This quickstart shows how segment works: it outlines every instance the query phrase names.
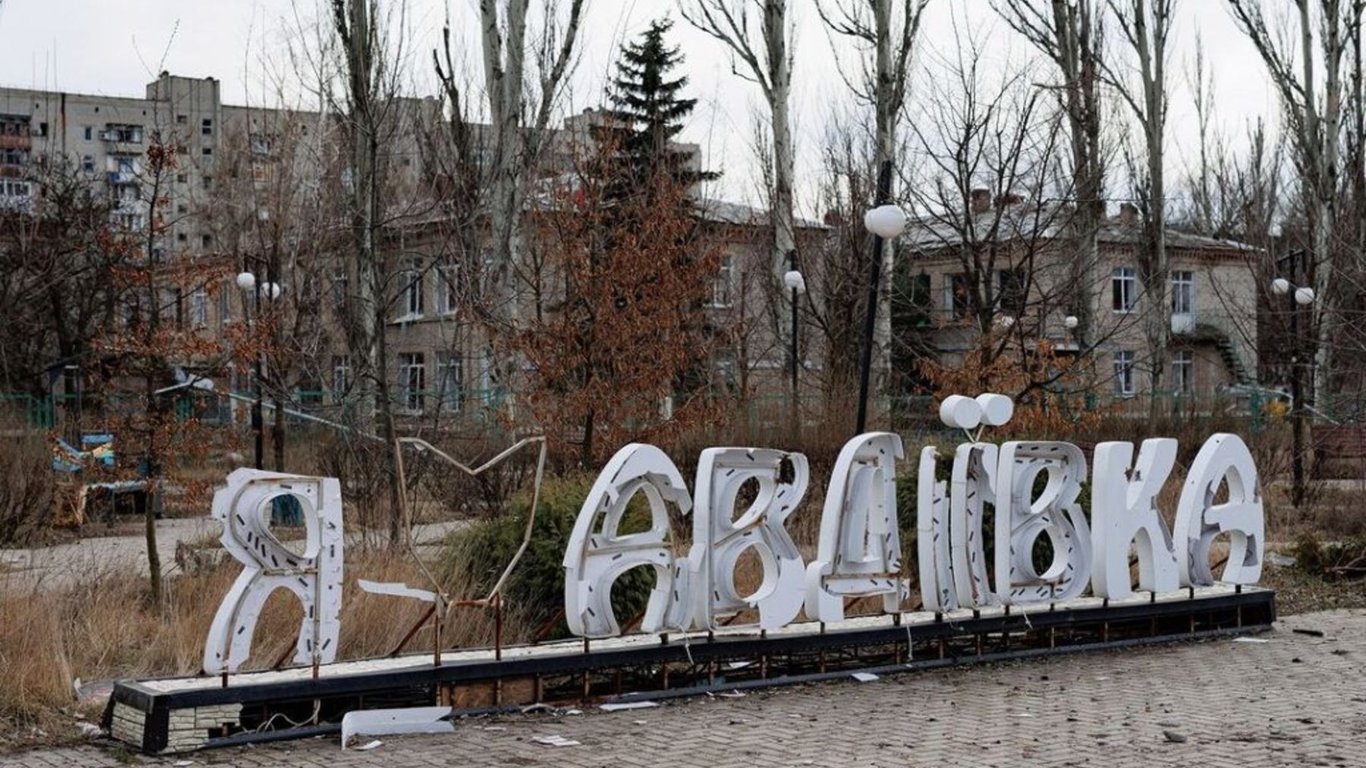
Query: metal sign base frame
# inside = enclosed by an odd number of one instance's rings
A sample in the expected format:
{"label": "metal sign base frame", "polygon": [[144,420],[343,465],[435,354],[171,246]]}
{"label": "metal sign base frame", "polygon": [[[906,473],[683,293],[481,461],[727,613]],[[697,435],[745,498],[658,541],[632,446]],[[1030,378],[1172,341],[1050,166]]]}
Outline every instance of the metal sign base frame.
{"label": "metal sign base frame", "polygon": [[772,632],[744,629],[586,641],[579,639],[528,646],[452,651],[436,666],[429,655],[324,665],[315,679],[308,668],[240,673],[224,688],[216,678],[168,678],[117,683],[102,722],[114,737],[150,755],[335,733],[346,712],[367,709],[438,705],[451,707],[453,716],[515,710],[534,703],[563,704],[651,699],[810,682],[864,672],[889,674],[948,666],[1253,633],[1270,629],[1276,617],[1274,591],[1256,587],[1215,586],[1109,602],[1091,598],[1060,604],[935,614],[914,612],[855,618],[834,624],[803,622]]}

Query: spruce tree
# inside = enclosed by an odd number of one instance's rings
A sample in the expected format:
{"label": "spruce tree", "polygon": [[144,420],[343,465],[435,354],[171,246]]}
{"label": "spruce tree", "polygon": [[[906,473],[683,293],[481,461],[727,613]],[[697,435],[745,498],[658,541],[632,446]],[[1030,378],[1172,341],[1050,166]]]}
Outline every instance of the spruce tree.
{"label": "spruce tree", "polygon": [[714,179],[718,174],[689,169],[690,153],[682,150],[672,143],[696,105],[696,99],[681,98],[689,79],[685,76],[669,77],[684,59],[678,47],[666,45],[665,37],[673,22],[665,17],[654,21],[639,39],[622,47],[609,94],[619,147],[635,188],[648,187],[659,173],[667,174],[671,182],[689,188],[700,181]]}

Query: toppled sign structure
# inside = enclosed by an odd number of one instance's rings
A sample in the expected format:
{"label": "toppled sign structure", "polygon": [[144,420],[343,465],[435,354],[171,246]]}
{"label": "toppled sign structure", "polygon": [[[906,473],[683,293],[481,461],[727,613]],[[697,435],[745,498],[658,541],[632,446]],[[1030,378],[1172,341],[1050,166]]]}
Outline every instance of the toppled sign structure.
{"label": "toppled sign structure", "polygon": [[[585,500],[563,556],[565,621],[578,640],[443,651],[438,633],[433,656],[335,662],[341,617],[343,536],[338,481],[237,469],[215,496],[213,516],[224,524],[223,545],[245,568],[215,614],[199,677],[119,683],[105,717],[114,736],[152,753],[336,731],[345,712],[381,706],[448,705],[454,713],[542,702],[614,697],[618,700],[797,682],[861,671],[888,672],[948,664],[1263,630],[1275,620],[1274,593],[1258,587],[1264,548],[1264,513],[1253,456],[1237,435],[1216,433],[1199,450],[1182,487],[1172,531],[1157,507],[1157,496],[1176,464],[1176,440],[1146,439],[1137,452],[1126,442],[1100,443],[1090,468],[1078,446],[1056,441],[981,442],[985,429],[1008,422],[1014,405],[1002,395],[946,398],[940,418],[968,434],[942,481],[936,448],[922,448],[917,467],[914,567],[904,568],[895,479],[905,448],[897,434],[877,432],[855,436],[841,449],[825,495],[815,556],[807,563],[784,525],[805,496],[810,480],[806,456],[767,448],[713,448],[702,451],[692,492],[671,458],[654,446],[630,443],[608,461]],[[270,593],[283,587],[304,605],[292,668],[241,673],[260,607]],[[614,580],[639,566],[654,569],[655,581],[636,633],[623,633],[610,598]],[[268,529],[271,500],[285,493],[298,498],[308,530],[302,556],[285,548]],[[434,626],[458,603],[501,608],[501,587],[516,557],[488,599],[458,602],[437,591],[361,581],[365,591],[430,602]],[[745,595],[736,584],[737,564],[751,551],[763,568],[759,587]],[[628,505],[639,496],[650,509],[647,530],[622,532]],[[691,515],[691,543],[686,548],[669,520]],[[1211,551],[1222,536],[1229,550],[1218,575],[1211,567]],[[850,617],[845,611],[867,597],[881,613]],[[1077,501],[1089,476],[1092,502],[1089,518]],[[1138,565],[1137,593],[1131,574],[1130,550]],[[907,573],[917,574],[918,594],[910,588]]]}

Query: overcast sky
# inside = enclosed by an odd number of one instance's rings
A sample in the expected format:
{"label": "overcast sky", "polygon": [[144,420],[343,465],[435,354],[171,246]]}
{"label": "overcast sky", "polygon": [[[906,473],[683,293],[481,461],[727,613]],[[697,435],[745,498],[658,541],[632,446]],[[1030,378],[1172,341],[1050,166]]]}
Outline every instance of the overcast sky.
{"label": "overcast sky", "polygon": [[[139,97],[158,69],[193,77],[215,76],[222,81],[222,98],[229,103],[261,103],[259,80],[262,59],[281,60],[287,37],[317,14],[313,0],[0,0],[0,50],[5,52],[0,85]],[[733,199],[755,201],[752,142],[755,113],[764,111],[757,87],[731,75],[730,61],[718,44],[678,19],[674,0],[589,0],[581,53],[566,107],[575,111],[599,104],[604,80],[621,42],[643,30],[652,18],[672,12],[676,20],[673,39],[684,49],[691,93],[700,103],[683,136],[703,146],[709,167],[724,171],[719,193]],[[1240,133],[1248,120],[1264,115],[1275,121],[1276,104],[1255,51],[1237,31],[1223,0],[1181,0],[1172,64],[1172,112],[1168,136],[1176,165],[1195,142],[1186,76],[1197,33],[1203,38],[1210,66],[1217,80],[1218,118],[1230,133]],[[797,51],[794,86],[799,175],[811,179],[829,106],[848,99],[827,38],[810,0],[789,0],[796,19]],[[922,36],[922,62],[953,41],[954,18],[990,37],[990,50],[1000,63],[1034,55],[993,13],[988,0],[932,0]],[[408,21],[416,91],[430,86],[430,49],[439,43],[442,21],[452,17],[458,30],[474,31],[475,0],[408,0]],[[471,35],[465,55],[472,68],[480,61]],[[809,184],[801,206],[814,215]]]}

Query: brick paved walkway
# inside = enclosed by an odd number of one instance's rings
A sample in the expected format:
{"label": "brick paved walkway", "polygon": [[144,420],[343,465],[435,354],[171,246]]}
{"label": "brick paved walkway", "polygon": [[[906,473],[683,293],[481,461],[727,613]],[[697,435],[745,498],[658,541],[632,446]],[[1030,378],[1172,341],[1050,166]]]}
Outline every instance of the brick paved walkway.
{"label": "brick paved walkway", "polygon": [[[373,752],[339,751],[337,737],[146,760],[151,765],[230,765],[247,767],[350,768],[354,766],[656,766],[709,768],[807,765],[826,766],[1200,766],[1366,765],[1366,611],[1307,614],[1288,618],[1262,643],[1216,641],[901,675],[866,683],[850,681],[753,692],[743,697],[678,700],[656,709],[554,716],[543,714],[462,721],[453,735],[388,737]],[[89,746],[0,757],[0,765],[33,768],[91,768],[127,764],[128,755]],[[580,741],[580,746],[550,747],[532,740],[552,734]],[[1294,628],[1322,630],[1324,638],[1294,633]]]}

